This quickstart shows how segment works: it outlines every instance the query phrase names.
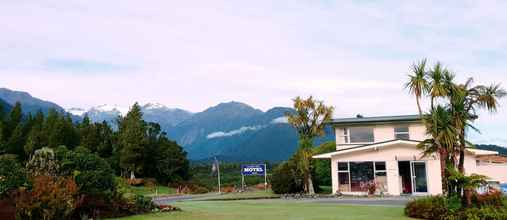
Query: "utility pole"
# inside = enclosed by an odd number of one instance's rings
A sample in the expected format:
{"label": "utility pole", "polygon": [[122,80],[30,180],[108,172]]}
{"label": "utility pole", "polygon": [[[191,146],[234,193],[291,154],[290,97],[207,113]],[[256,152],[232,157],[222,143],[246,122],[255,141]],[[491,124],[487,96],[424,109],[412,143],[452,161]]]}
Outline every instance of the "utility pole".
{"label": "utility pole", "polygon": [[219,163],[217,159],[216,158],[215,156],[212,168],[212,171],[217,171],[218,185],[218,193],[221,194],[221,189],[220,176],[220,172]]}
{"label": "utility pole", "polygon": [[218,193],[221,194],[221,190],[220,175],[220,170],[219,165],[217,162],[218,166],[217,168],[218,178]]}

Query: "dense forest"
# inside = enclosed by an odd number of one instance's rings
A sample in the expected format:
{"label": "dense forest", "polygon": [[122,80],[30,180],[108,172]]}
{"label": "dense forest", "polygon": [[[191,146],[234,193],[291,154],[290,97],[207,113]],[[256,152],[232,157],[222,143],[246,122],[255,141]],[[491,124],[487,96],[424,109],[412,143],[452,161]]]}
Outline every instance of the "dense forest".
{"label": "dense forest", "polygon": [[70,115],[56,110],[51,110],[45,115],[41,110],[35,114],[23,114],[22,105],[18,103],[8,111],[3,111],[0,105],[0,155],[13,155],[24,165],[37,150],[46,147],[57,150],[64,148],[71,151],[79,148],[86,148],[90,152],[106,160],[117,175],[147,177],[155,178],[162,183],[183,181],[189,179],[189,163],[186,157],[186,152],[175,142],[168,139],[157,123],[147,122],[142,119],[142,113],[140,107],[137,103],[133,105],[128,113],[123,117],[117,117],[118,129],[112,129],[106,122],[98,123],[92,123],[86,115],[80,122],[74,122]]}

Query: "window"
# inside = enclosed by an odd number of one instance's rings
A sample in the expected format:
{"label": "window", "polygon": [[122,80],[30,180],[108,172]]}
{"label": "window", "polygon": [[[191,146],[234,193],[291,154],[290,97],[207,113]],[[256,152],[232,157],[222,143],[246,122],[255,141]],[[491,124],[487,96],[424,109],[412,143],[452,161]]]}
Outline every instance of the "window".
{"label": "window", "polygon": [[379,193],[385,193],[387,190],[387,180],[386,163],[384,162],[375,162],[375,180],[376,192]]}
{"label": "window", "polygon": [[410,139],[409,134],[409,128],[406,126],[402,126],[404,127],[395,127],[394,129],[395,139],[407,140]]}
{"label": "window", "polygon": [[374,180],[374,175],[373,162],[350,162],[350,174],[351,178],[350,185],[352,191],[355,192],[366,192],[368,189],[368,184]]}
{"label": "window", "polygon": [[348,168],[348,163],[346,162],[339,162],[338,165],[338,171],[346,171],[350,170]]}
{"label": "window", "polygon": [[350,143],[350,138],[348,130],[348,128],[343,128],[343,133],[342,138],[343,136],[344,143]]}
{"label": "window", "polygon": [[374,142],[374,135],[373,128],[371,127],[353,127],[348,129],[349,138],[349,142],[347,143],[370,143]]}
{"label": "window", "polygon": [[338,162],[338,174],[339,192],[367,192],[369,184],[375,182],[378,193],[387,191],[387,180],[386,163],[382,161],[374,162],[369,161],[365,162]]}
{"label": "window", "polygon": [[349,163],[347,162],[338,162],[338,180],[339,186],[338,190],[341,192],[350,192],[350,186]]}

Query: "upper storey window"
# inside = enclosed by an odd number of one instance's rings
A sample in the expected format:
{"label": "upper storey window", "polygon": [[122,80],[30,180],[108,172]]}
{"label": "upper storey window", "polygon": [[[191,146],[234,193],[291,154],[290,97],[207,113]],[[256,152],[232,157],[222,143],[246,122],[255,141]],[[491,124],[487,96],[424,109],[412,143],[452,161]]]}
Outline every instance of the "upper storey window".
{"label": "upper storey window", "polygon": [[352,127],[350,128],[345,128],[344,131],[343,135],[345,143],[373,143],[374,141],[374,136],[373,127]]}
{"label": "upper storey window", "polygon": [[399,127],[395,127],[394,129],[395,139],[408,140],[410,139],[409,133],[409,129],[408,126],[401,126]]}

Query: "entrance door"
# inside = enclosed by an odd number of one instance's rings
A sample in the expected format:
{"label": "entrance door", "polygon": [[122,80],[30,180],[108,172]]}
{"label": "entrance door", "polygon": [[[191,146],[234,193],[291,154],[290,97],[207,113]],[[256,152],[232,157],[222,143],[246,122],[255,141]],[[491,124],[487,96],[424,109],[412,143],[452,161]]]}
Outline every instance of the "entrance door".
{"label": "entrance door", "polygon": [[427,182],[426,163],[422,161],[411,161],[412,184],[412,192],[415,193],[427,193],[428,191]]}
{"label": "entrance door", "polygon": [[412,194],[413,190],[412,183],[412,176],[411,165],[410,161],[398,161],[398,165],[399,175],[401,178],[401,184],[402,194]]}

